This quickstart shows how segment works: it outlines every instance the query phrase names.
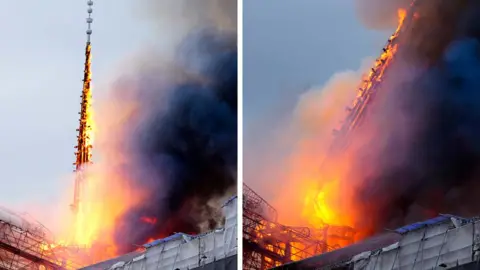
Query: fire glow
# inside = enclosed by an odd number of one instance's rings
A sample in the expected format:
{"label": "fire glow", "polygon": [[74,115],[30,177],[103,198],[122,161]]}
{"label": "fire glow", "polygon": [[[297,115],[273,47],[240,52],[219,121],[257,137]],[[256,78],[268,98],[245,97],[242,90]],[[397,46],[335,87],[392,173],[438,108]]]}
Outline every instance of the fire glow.
{"label": "fire glow", "polygon": [[141,217],[141,221],[147,223],[152,224],[156,224],[157,220],[155,217]]}
{"label": "fire glow", "polygon": [[[72,205],[74,224],[64,225],[70,227],[62,233],[61,238],[66,240],[66,245],[81,247],[88,254],[79,259],[78,263],[89,264],[110,258],[118,254],[114,236],[116,220],[137,202],[141,195],[126,184],[126,176],[117,168],[128,161],[128,155],[123,151],[121,134],[124,134],[125,125],[124,119],[134,116],[136,105],[132,100],[109,100],[109,102],[102,102],[97,109],[101,113],[94,115],[91,82],[92,75],[91,68],[91,45],[87,42],[80,122],[76,158],[74,201]],[[95,156],[99,160],[93,164],[92,157],[92,151],[95,142]],[[116,136],[112,136],[113,132]]]}
{"label": "fire glow", "polygon": [[[314,175],[310,175],[305,177],[299,177],[301,174],[296,171],[295,175],[297,183],[303,183],[304,204],[302,215],[311,226],[319,228],[327,224],[342,226],[349,226],[354,227],[357,220],[355,208],[354,195],[355,188],[353,184],[347,180],[347,173],[352,163],[352,157],[349,153],[345,153],[338,157],[331,158],[327,156],[328,148],[324,147],[323,157],[329,159],[327,163],[321,168],[321,172],[317,171]],[[373,68],[366,75],[362,80],[361,84],[358,88],[357,97],[353,103],[353,108],[351,112],[357,110],[361,112],[365,107],[371,97],[371,88],[377,82],[382,81],[386,68],[392,61],[397,50],[397,45],[395,40],[402,28],[403,23],[407,14],[406,10],[400,9],[398,13],[399,24],[380,57],[376,60]],[[361,113],[354,114],[349,129],[356,125]]]}
{"label": "fire glow", "polygon": [[[78,212],[75,219],[75,232],[71,232],[69,238],[73,240],[71,244],[86,248],[89,254],[95,254],[89,258],[91,263],[110,258],[119,255],[115,240],[116,220],[143,198],[142,193],[128,185],[128,176],[116,169],[129,162],[128,155],[122,146],[123,141],[120,135],[123,134],[125,126],[124,119],[133,116],[135,112],[135,103],[130,101],[110,100],[110,103],[103,103],[98,108],[99,112],[94,120],[99,124],[92,131],[95,135],[95,156],[99,160],[88,166],[81,172],[83,177],[82,198]],[[153,224],[157,220],[145,217],[142,222]],[[119,136],[115,138],[111,137],[112,132]]]}

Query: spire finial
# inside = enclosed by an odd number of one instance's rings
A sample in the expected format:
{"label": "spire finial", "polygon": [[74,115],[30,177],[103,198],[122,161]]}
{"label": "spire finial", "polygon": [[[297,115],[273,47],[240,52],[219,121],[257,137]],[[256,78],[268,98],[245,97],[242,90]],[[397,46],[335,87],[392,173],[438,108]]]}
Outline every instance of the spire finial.
{"label": "spire finial", "polygon": [[93,2],[92,0],[88,0],[87,3],[88,7],[87,11],[88,15],[88,17],[86,20],[88,27],[86,31],[87,37],[87,42],[90,43],[90,39],[92,32],[91,25],[93,21],[93,18],[91,17],[93,10],[92,5],[93,7]]}

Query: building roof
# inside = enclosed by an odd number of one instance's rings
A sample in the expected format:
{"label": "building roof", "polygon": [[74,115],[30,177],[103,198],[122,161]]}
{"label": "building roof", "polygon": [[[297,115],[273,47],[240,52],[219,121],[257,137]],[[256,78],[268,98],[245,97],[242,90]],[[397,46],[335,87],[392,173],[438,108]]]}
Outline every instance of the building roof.
{"label": "building roof", "polygon": [[93,270],[100,269],[107,269],[116,264],[120,262],[124,262],[133,260],[135,258],[143,255],[145,251],[141,250],[131,252],[109,260],[103,261],[93,265],[83,268],[84,269],[89,269]]}
{"label": "building roof", "polygon": [[[324,267],[332,267],[346,265],[354,261],[359,258],[374,256],[375,251],[379,251],[380,250],[386,252],[392,249],[398,249],[399,243],[406,235],[424,229],[447,223],[450,225],[452,223],[459,222],[453,227],[462,226],[477,221],[477,219],[467,219],[451,215],[442,215],[428,220],[407,225],[392,231],[389,231],[367,239],[349,246],[336,250],[299,261],[294,262],[280,266],[274,269],[318,269]],[[446,234],[442,230],[441,234]]]}
{"label": "building roof", "polygon": [[402,235],[392,232],[388,232],[365,240],[351,245],[346,247],[322,254],[308,258],[303,260],[290,263],[283,266],[278,267],[277,269],[287,269],[283,267],[289,266],[288,269],[292,266],[303,267],[323,267],[346,262],[352,259],[356,255],[363,252],[371,250],[375,250],[392,244],[399,241]]}
{"label": "building roof", "polygon": [[437,224],[448,221],[453,217],[454,218],[465,220],[462,218],[457,216],[451,215],[440,215],[440,216],[420,222],[418,222],[404,226],[395,230],[395,232],[402,234],[408,233],[408,232],[420,229],[428,226]]}

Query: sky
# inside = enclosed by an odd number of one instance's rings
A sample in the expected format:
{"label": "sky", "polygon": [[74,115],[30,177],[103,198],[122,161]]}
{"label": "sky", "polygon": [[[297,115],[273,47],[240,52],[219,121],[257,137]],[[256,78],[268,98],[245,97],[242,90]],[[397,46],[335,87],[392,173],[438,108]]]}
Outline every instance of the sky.
{"label": "sky", "polygon": [[[17,210],[26,211],[33,205],[39,207],[57,202],[73,183],[69,177],[73,169],[76,129],[78,124],[83,75],[87,8],[86,1],[45,0],[41,1],[21,0],[12,1],[0,0],[0,5],[6,7],[0,10],[2,41],[0,45],[0,76],[2,83],[0,91],[0,121],[2,128],[0,151],[2,173],[0,179],[0,205]],[[107,86],[121,68],[120,63],[142,47],[149,39],[149,30],[147,25],[136,16],[135,0],[103,0],[94,2],[92,46],[93,96],[107,90]]]}
{"label": "sky", "polygon": [[[261,185],[255,182],[255,166],[263,166],[258,164],[259,156],[268,151],[270,138],[277,136],[278,127],[292,111],[300,94],[314,87],[321,87],[334,73],[349,70],[358,70],[364,59],[380,55],[382,48],[391,32],[381,32],[369,30],[362,26],[357,17],[353,0],[304,0],[300,1],[254,0],[244,0],[244,37],[243,99],[244,107],[244,181],[255,189]],[[264,197],[269,198],[265,191]]]}

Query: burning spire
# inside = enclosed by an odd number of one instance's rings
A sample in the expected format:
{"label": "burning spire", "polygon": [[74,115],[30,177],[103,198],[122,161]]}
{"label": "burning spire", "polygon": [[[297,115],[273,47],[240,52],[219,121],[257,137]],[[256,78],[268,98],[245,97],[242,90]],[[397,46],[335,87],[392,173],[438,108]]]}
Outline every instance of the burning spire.
{"label": "burning spire", "polygon": [[349,114],[339,130],[335,130],[334,132],[336,139],[332,145],[330,151],[335,151],[343,148],[349,139],[345,139],[354,129],[358,127],[365,114],[366,109],[373,99],[378,89],[377,85],[384,80],[384,73],[395,57],[398,47],[397,38],[404,27],[404,23],[407,16],[407,9],[398,9],[397,13],[398,19],[398,25],[395,31],[388,40],[379,58],[376,59],[374,65],[364,77],[357,91],[357,95],[352,107],[348,108]]}
{"label": "burning spire", "polygon": [[88,26],[86,31],[87,39],[85,53],[85,60],[83,84],[83,88],[81,98],[81,107],[79,124],[77,140],[76,152],[75,153],[76,157],[75,166],[76,178],[75,176],[74,199],[71,206],[73,211],[77,216],[80,208],[82,193],[82,188],[85,177],[83,171],[84,167],[92,162],[93,125],[92,113],[91,74],[91,43],[90,39],[92,34],[91,25],[93,18],[91,17],[92,11],[93,1],[87,1],[88,9],[87,8],[88,16],[86,20]]}

